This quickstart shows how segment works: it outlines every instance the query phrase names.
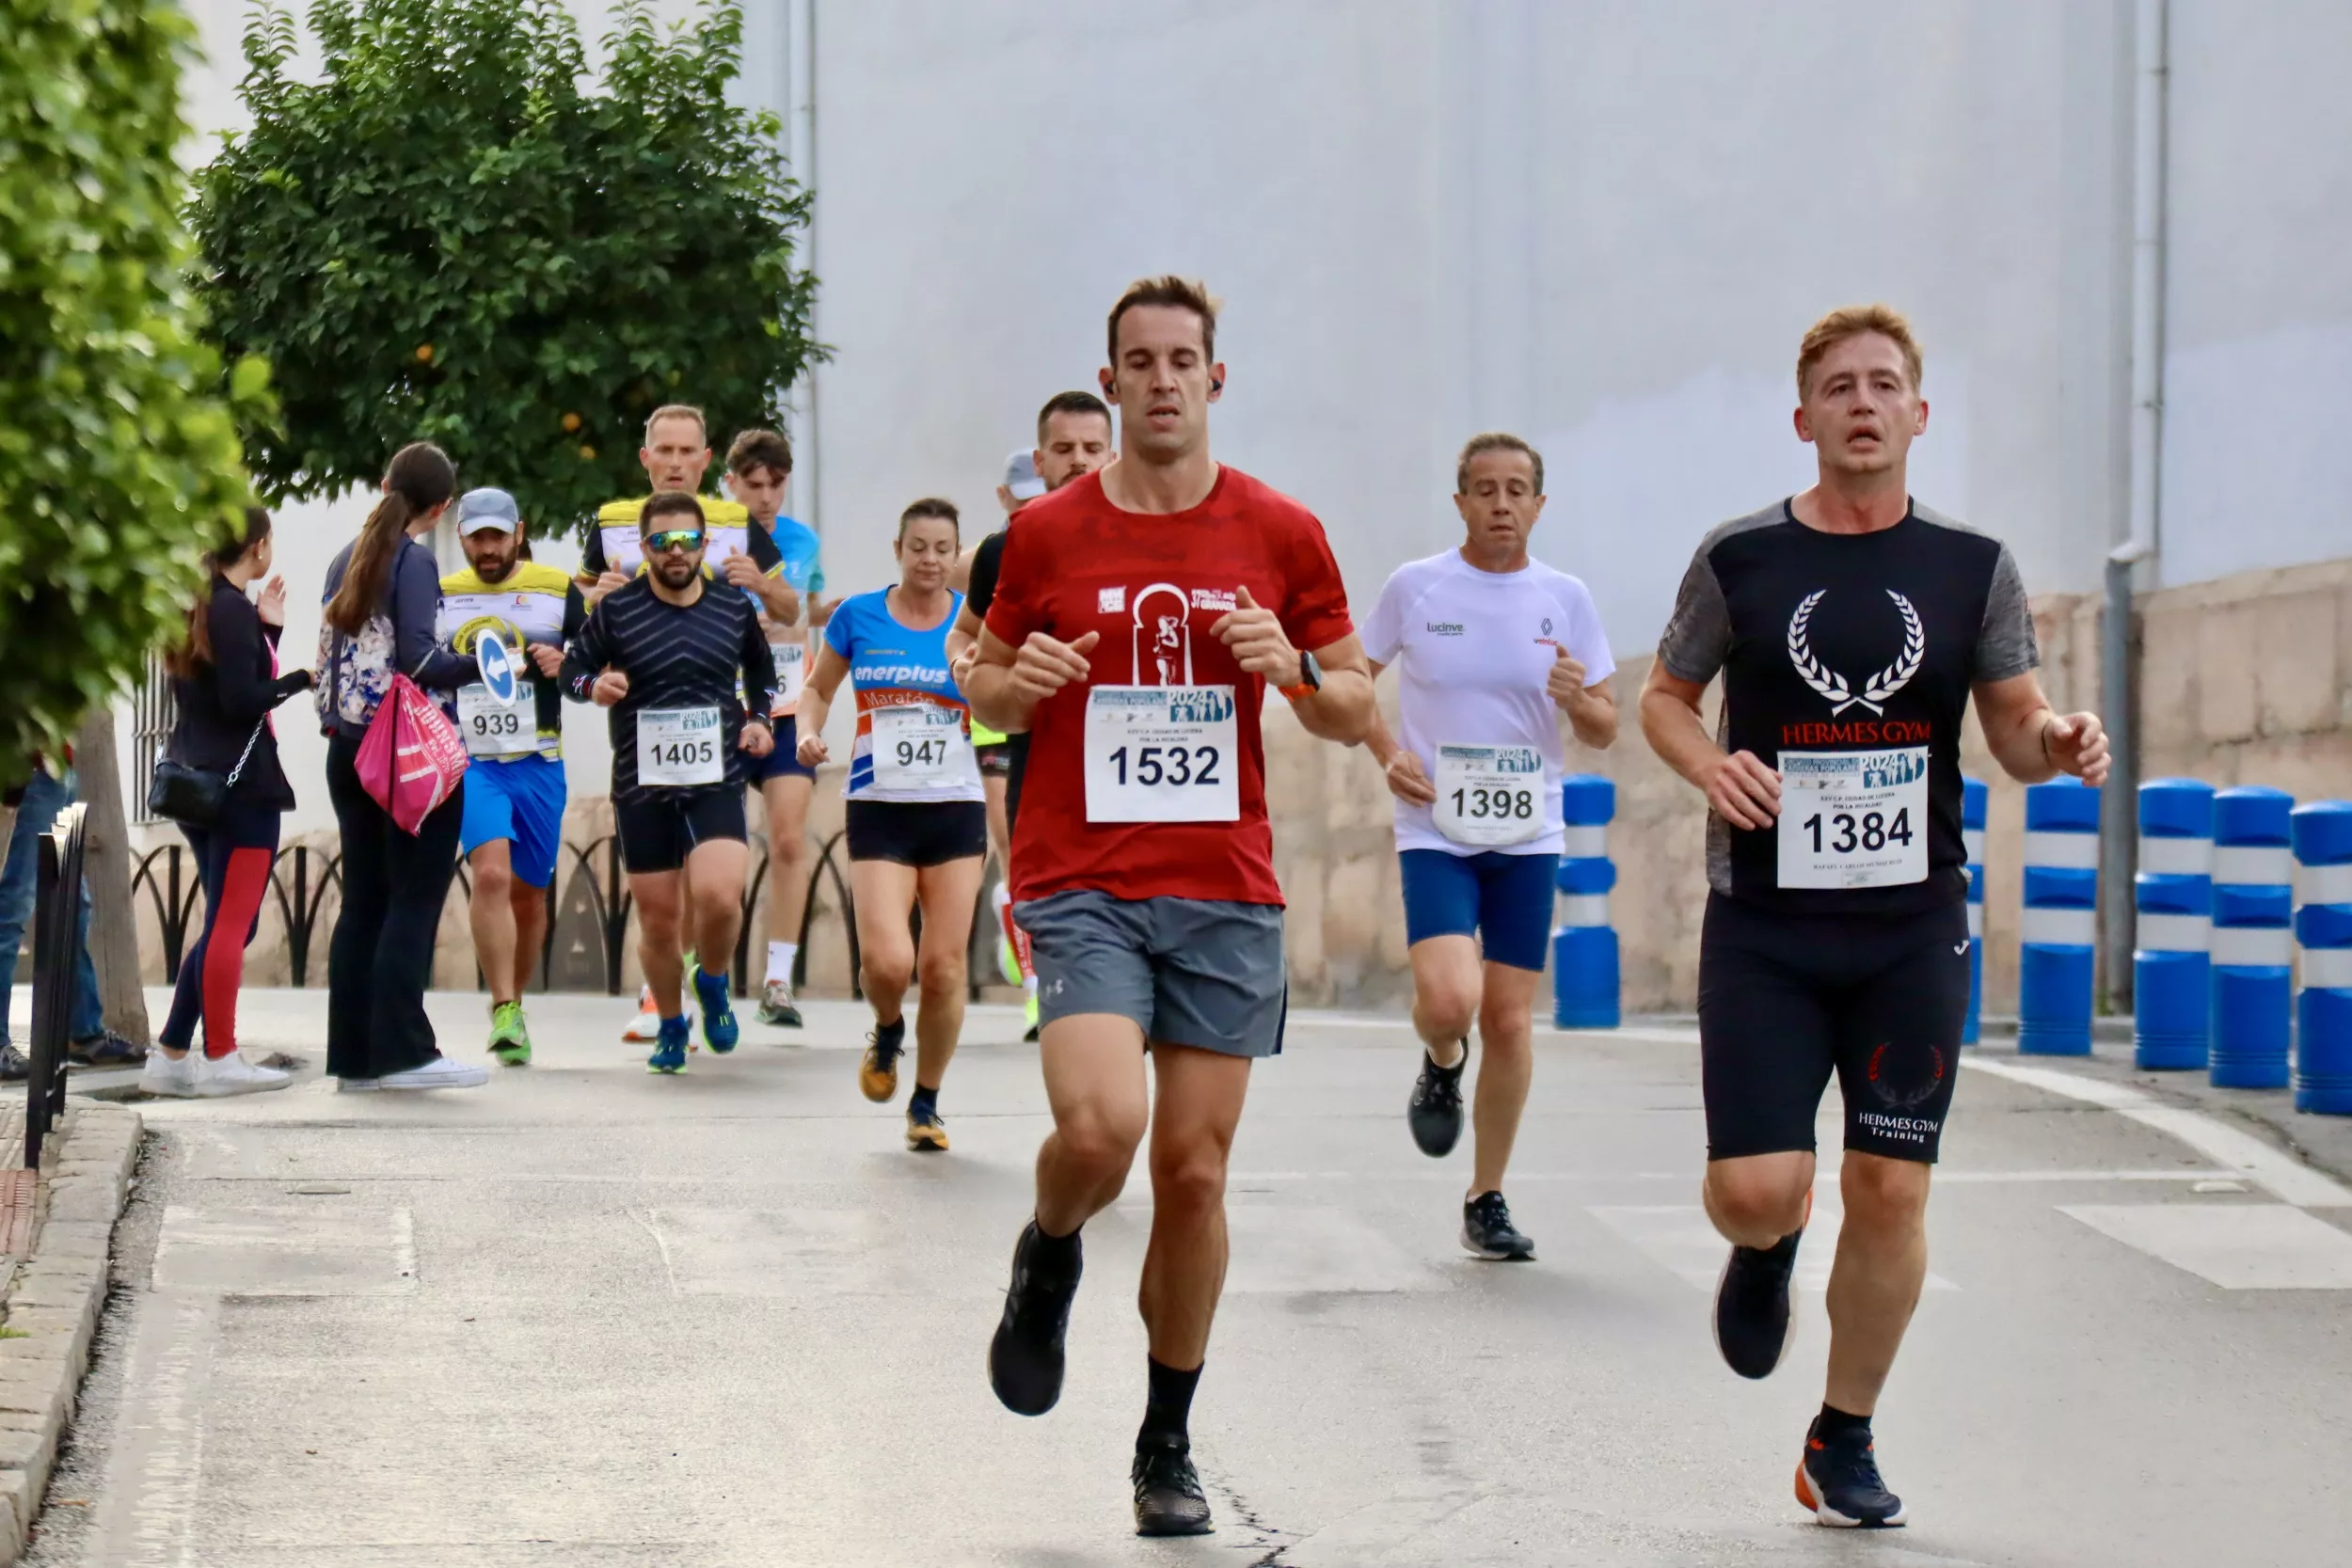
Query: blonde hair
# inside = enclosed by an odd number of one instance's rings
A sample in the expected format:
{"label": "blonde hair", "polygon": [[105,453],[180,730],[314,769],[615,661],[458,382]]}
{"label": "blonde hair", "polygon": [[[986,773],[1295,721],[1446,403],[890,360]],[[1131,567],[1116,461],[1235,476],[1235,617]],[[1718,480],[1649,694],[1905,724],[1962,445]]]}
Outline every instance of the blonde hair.
{"label": "blonde hair", "polygon": [[707,423],[702,409],[694,404],[672,404],[658,407],[648,417],[645,423],[645,441],[650,445],[653,428],[662,420],[675,418],[691,418],[696,423],[704,443],[707,445]]}
{"label": "blonde hair", "polygon": [[1855,336],[1876,333],[1892,341],[1900,351],[1915,391],[1922,385],[1923,359],[1920,346],[1905,315],[1882,302],[1836,309],[1820,317],[1806,332],[1802,341],[1796,367],[1798,389],[1801,399],[1808,392],[1810,377],[1823,357],[1836,345]]}

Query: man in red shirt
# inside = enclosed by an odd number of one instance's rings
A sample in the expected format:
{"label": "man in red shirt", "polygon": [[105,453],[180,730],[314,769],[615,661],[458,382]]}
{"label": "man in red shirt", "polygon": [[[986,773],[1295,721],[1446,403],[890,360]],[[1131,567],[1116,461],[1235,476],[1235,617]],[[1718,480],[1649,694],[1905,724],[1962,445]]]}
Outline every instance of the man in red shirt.
{"label": "man in red shirt", "polygon": [[[1133,284],[1110,312],[1104,393],[1120,411],[1121,460],[1027,504],[1007,540],[1000,577],[965,694],[984,723],[1032,736],[1013,857],[1017,921],[1031,936],[1041,1003],[1041,1062],[1057,1125],[1039,1153],[1035,1216],[1018,1242],[1006,1307],[989,1355],[993,1388],[1010,1410],[1041,1415],[1059,1399],[1068,1319],[1081,1270],[1080,1227],[1117,1197],[1149,1129],[1154,1212],[1139,1301],[1149,1334],[1149,1399],[1132,1471],[1139,1534],[1199,1534],[1213,1527],[1189,1454],[1187,1418],[1229,1255],[1223,1202],[1227,1161],[1254,1059],[1279,1051],[1286,1002],[1280,890],[1273,871],[1260,717],[1267,684],[1281,690],[1309,732],[1345,744],[1364,739],[1375,707],[1368,669],[1321,524],[1304,507],[1211,457],[1206,417],[1225,380],[1213,348],[1217,307],[1199,283],[1167,276]],[[1155,1117],[1143,1067],[1148,1051],[1157,1086]]]}

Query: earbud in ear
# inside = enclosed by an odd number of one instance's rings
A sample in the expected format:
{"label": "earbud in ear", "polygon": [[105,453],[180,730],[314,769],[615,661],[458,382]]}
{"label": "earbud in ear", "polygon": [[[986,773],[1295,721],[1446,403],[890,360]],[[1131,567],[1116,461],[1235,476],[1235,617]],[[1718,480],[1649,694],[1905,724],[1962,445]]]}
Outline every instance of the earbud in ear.
{"label": "earbud in ear", "polygon": [[1212,389],[1213,393],[1220,393],[1224,385],[1222,379],[1213,379],[1212,384]]}

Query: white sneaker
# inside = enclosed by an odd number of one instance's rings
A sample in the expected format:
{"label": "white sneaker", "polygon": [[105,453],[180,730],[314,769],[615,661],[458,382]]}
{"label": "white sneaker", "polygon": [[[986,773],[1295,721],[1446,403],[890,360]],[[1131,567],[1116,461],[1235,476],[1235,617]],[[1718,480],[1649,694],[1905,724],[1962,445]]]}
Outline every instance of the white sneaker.
{"label": "white sneaker", "polygon": [[[653,1042],[659,1039],[660,1019],[648,986],[641,987],[640,1010],[622,1033],[622,1039],[632,1042]],[[682,988],[682,1015],[691,1023],[693,1014],[690,988]]]}
{"label": "white sneaker", "polygon": [[291,1083],[290,1073],[247,1062],[238,1052],[215,1060],[191,1052],[189,1061],[195,1065],[193,1094],[199,1098],[220,1098],[281,1089]]}
{"label": "white sneaker", "polygon": [[489,1076],[486,1069],[443,1057],[437,1057],[417,1068],[385,1075],[376,1082],[382,1090],[416,1090],[477,1087],[486,1084]]}
{"label": "white sneaker", "polygon": [[169,1098],[189,1098],[197,1095],[196,1075],[199,1053],[192,1049],[175,1060],[159,1047],[151,1051],[145,1061],[138,1085],[141,1091],[151,1096]]}

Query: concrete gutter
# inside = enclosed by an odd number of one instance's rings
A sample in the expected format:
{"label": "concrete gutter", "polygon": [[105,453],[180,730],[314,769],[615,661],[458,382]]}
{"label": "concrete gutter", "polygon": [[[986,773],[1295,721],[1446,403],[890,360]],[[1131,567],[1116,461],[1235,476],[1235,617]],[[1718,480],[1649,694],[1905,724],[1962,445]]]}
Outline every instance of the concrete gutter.
{"label": "concrete gutter", "polygon": [[89,1358],[92,1341],[107,1291],[112,1233],[125,1202],[141,1138],[142,1118],[128,1108],[75,1103],[51,1143],[56,1162],[42,1171],[32,1247],[7,1288],[5,1338],[0,1338],[0,1568],[17,1561],[38,1512]]}

